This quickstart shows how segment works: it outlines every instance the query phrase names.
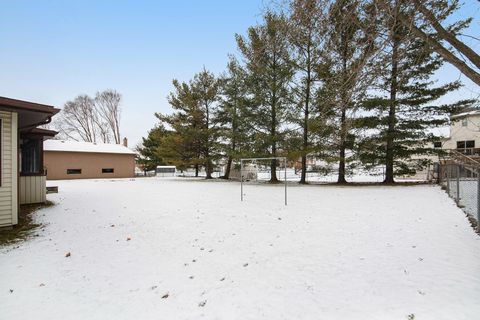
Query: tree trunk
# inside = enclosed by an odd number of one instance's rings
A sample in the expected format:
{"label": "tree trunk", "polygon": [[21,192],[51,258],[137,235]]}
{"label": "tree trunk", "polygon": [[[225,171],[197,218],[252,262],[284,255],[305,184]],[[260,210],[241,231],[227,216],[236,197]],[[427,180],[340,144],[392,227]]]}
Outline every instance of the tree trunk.
{"label": "tree trunk", "polygon": [[195,177],[198,177],[199,175],[199,166],[197,163],[195,166]]}
{"label": "tree trunk", "polygon": [[339,169],[337,183],[344,184],[342,183],[347,183],[346,178],[346,158],[345,160],[346,152],[346,113],[345,106],[342,111],[341,118],[341,124],[340,143],[339,162],[339,166],[338,171]]}
{"label": "tree trunk", "polygon": [[309,104],[310,94],[311,78],[311,74],[310,51],[309,47],[307,55],[308,62],[307,69],[306,89],[305,98],[305,108],[304,112],[303,131],[303,136],[302,157],[301,161],[302,163],[300,184],[306,184],[307,164],[308,140],[308,136]]}
{"label": "tree trunk", "polygon": [[[277,122],[276,115],[276,97],[275,92],[273,93],[271,111],[272,111],[271,128],[271,132],[270,132],[272,139],[272,157],[276,157],[277,155],[277,150],[276,141],[277,137],[276,132],[276,120]],[[271,173],[270,182],[278,182],[278,181],[276,173],[277,162],[274,158],[271,162]]]}
{"label": "tree trunk", "polygon": [[395,137],[396,115],[397,93],[398,79],[398,54],[399,40],[396,34],[396,20],[392,29],[392,50],[391,63],[390,96],[388,120],[388,124],[386,144],[385,173],[385,178],[384,183],[394,183],[394,157]]}
{"label": "tree trunk", "polygon": [[273,182],[278,182],[277,175],[276,176],[277,159],[273,159],[271,162],[271,175],[270,182],[275,183]]}
{"label": "tree trunk", "polygon": [[205,165],[206,175],[206,179],[212,179],[212,165],[210,160],[207,160],[206,164]]}
{"label": "tree trunk", "polygon": [[348,53],[348,44],[345,39],[342,34],[342,39],[343,49],[342,54],[343,66],[342,75],[343,81],[340,94],[341,94],[341,104],[342,112],[341,110],[340,133],[340,141],[338,177],[337,183],[342,184],[347,183],[346,178],[346,146],[347,132],[346,113],[348,106],[348,101],[347,97],[349,88],[348,87],[347,65]]}
{"label": "tree trunk", "polygon": [[231,171],[232,159],[230,156],[227,161],[226,169],[225,170],[225,174],[220,178],[225,179],[229,180],[227,179],[229,179],[230,171]]}

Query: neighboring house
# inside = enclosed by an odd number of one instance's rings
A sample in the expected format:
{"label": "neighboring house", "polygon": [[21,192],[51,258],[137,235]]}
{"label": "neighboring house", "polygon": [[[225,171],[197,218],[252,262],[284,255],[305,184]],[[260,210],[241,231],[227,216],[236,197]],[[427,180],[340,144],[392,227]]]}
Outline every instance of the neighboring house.
{"label": "neighboring house", "polygon": [[135,176],[135,152],[129,149],[126,145],[126,139],[124,139],[124,145],[57,140],[49,140],[44,142],[45,163],[47,179],[52,180],[77,179],[106,178],[127,178]]}
{"label": "neighboring house", "polygon": [[451,116],[450,131],[449,137],[440,140],[434,143],[434,148],[449,149],[455,149],[467,155],[480,155],[480,109],[473,109]]}
{"label": "neighboring house", "polygon": [[37,126],[48,124],[53,116],[60,111],[52,106],[35,103],[3,97],[0,97],[0,215],[0,227],[10,227],[18,223],[18,212],[20,204],[46,202],[46,180],[43,168],[43,140],[54,136],[58,132],[37,128]]}

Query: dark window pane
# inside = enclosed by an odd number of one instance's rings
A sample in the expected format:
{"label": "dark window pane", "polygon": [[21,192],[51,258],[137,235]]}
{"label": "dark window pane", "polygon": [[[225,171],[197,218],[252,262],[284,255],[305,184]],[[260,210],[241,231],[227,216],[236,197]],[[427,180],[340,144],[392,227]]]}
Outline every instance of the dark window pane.
{"label": "dark window pane", "polygon": [[37,173],[37,174],[42,172],[41,163],[41,143],[43,143],[43,140],[37,139],[22,139],[20,147],[21,149],[21,162],[20,164],[21,168],[20,172],[26,174],[32,174]]}
{"label": "dark window pane", "polygon": [[442,147],[442,143],[440,142],[434,142],[434,148],[441,148]]}
{"label": "dark window pane", "polygon": [[474,148],[475,146],[475,141],[473,140],[468,140],[470,141],[466,141],[466,148]]}
{"label": "dark window pane", "polygon": [[112,168],[103,168],[102,171],[102,173],[114,173],[114,169]]}
{"label": "dark window pane", "polygon": [[457,141],[457,148],[460,148],[458,149],[463,148],[461,149],[465,148],[465,141]]}
{"label": "dark window pane", "polygon": [[67,169],[67,174],[81,174],[82,170],[80,169]]}

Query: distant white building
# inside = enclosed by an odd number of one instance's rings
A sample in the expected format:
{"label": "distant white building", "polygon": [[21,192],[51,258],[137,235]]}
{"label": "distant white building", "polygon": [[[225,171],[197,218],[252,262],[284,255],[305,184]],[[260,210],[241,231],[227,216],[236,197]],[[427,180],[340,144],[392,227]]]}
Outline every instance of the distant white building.
{"label": "distant white building", "polygon": [[476,155],[480,156],[480,109],[473,109],[451,116],[450,130],[449,137],[440,139],[439,141],[434,143],[434,147],[445,150],[454,149],[468,155]]}

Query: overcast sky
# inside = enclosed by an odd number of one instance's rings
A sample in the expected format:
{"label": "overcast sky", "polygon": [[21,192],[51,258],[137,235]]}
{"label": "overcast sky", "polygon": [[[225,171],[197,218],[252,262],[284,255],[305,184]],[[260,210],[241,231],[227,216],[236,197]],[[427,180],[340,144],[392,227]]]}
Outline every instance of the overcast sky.
{"label": "overcast sky", "polygon": [[[186,82],[204,66],[218,75],[223,70],[227,62],[227,54],[236,52],[234,33],[244,33],[248,27],[260,20],[259,15],[267,0],[188,0],[140,1],[108,0],[98,1],[74,0],[14,1],[0,0],[0,96],[26,100],[53,105],[62,108],[65,102],[80,94],[94,95],[97,90],[115,89],[123,95],[122,112],[122,136],[128,136],[131,147],[139,142],[155,124],[154,112],[170,112],[166,97],[172,88],[171,81],[175,78]],[[469,34],[480,36],[479,16],[480,6],[477,1],[466,0],[466,5],[459,15],[473,14],[476,18]],[[478,98],[480,90],[469,81],[465,81],[466,87],[447,99],[453,100],[459,97]],[[464,79],[453,67],[446,67],[437,75],[440,81]],[[480,42],[472,40],[476,49],[480,49]]]}

